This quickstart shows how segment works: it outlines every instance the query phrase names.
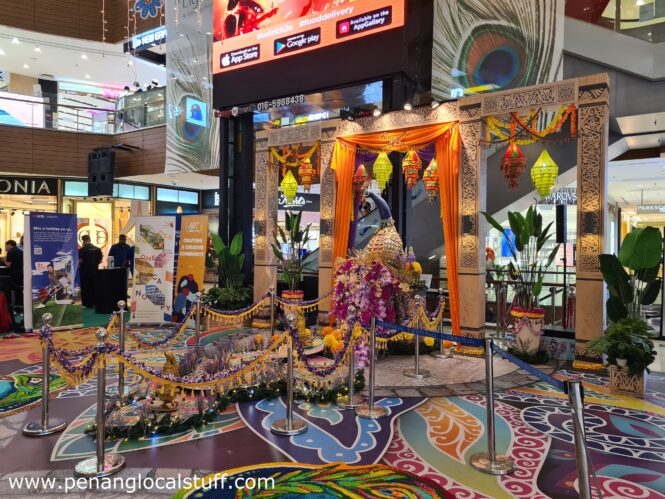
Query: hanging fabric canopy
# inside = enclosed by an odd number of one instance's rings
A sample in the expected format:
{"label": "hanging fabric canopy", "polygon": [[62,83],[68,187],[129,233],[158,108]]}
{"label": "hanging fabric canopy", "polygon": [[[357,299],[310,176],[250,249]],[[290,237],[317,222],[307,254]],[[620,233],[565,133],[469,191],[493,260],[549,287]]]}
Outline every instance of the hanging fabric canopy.
{"label": "hanging fabric canopy", "polygon": [[353,182],[356,152],[357,148],[380,152],[404,152],[420,150],[433,142],[435,146],[435,156],[438,166],[441,207],[448,271],[449,297],[453,334],[460,334],[458,278],[457,270],[458,258],[458,229],[459,207],[458,185],[459,173],[459,129],[456,122],[448,122],[401,130],[386,132],[378,132],[340,137],[336,141],[331,165],[336,174],[337,188],[333,254],[334,260],[347,257],[352,203],[354,193]]}

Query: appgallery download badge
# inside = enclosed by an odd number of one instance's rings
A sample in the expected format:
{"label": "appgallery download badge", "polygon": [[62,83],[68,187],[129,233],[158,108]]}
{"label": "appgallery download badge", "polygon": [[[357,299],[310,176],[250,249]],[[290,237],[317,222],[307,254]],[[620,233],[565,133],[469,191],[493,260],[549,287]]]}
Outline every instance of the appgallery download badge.
{"label": "appgallery download badge", "polygon": [[274,52],[275,56],[281,55],[319,45],[321,42],[321,28],[318,28],[274,40]]}
{"label": "appgallery download badge", "polygon": [[259,44],[221,54],[220,59],[220,67],[225,69],[258,60],[260,59],[260,46]]}
{"label": "appgallery download badge", "polygon": [[363,33],[371,30],[388,26],[392,23],[392,7],[388,6],[377,10],[338,21],[337,24],[336,36],[338,39]]}

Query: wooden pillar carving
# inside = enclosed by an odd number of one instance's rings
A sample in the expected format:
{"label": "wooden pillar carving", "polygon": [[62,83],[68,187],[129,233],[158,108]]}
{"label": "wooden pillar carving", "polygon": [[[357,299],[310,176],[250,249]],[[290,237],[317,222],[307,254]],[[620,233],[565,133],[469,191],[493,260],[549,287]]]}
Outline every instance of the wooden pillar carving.
{"label": "wooden pillar carving", "polygon": [[267,139],[260,140],[257,136],[255,160],[255,211],[254,228],[255,232],[254,271],[254,297],[257,301],[268,291],[270,286],[276,286],[277,269],[275,258],[270,247],[273,233],[276,228],[278,207],[278,173],[277,168],[270,168],[268,160]]}
{"label": "wooden pillar carving", "polygon": [[578,107],[577,236],[577,291],[576,295],[575,366],[581,368],[599,368],[601,360],[598,356],[587,352],[586,343],[590,340],[603,334],[605,327],[605,286],[600,272],[598,256],[605,252],[605,239],[608,227],[607,206],[607,161],[609,106],[609,83],[607,75],[603,74],[579,79]]}
{"label": "wooden pillar carving", "polygon": [[[336,195],[336,182],[335,173],[331,167],[332,156],[334,147],[335,128],[323,131],[324,135],[321,145],[321,168],[320,177],[321,181],[320,202],[320,232],[319,255],[319,297],[327,294],[331,288],[333,265],[333,243]],[[325,301],[319,305],[319,312],[326,313],[330,310],[329,302]]]}

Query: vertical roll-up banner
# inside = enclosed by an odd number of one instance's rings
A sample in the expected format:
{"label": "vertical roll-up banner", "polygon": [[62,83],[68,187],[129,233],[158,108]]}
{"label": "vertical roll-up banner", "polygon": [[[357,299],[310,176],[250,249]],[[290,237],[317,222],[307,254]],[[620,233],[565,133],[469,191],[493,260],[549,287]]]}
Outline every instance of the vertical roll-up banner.
{"label": "vertical roll-up banner", "polygon": [[195,301],[197,292],[202,291],[205,271],[205,257],[207,248],[208,228],[208,215],[203,215],[181,216],[177,264],[177,270],[175,284],[173,314],[173,320],[178,321],[182,320],[186,315]]}
{"label": "vertical roll-up banner", "polygon": [[154,217],[135,217],[135,223],[136,231],[134,253],[134,274],[133,297],[131,305],[131,319],[135,322],[162,322],[171,321],[174,271],[174,259],[176,220],[174,216],[158,216]]}
{"label": "vertical roll-up banner", "polygon": [[42,213],[31,213],[25,216],[24,245],[24,293],[25,329],[31,330],[40,326],[42,314],[49,313],[53,315],[52,326],[56,327],[83,325],[83,311],[80,301],[80,285],[78,268],[77,219],[76,214]]}

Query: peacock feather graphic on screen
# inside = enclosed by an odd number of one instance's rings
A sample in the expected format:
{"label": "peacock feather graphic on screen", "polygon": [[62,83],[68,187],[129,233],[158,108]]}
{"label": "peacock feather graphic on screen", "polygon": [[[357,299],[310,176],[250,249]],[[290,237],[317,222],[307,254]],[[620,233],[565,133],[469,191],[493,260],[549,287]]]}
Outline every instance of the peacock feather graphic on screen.
{"label": "peacock feather graphic on screen", "polygon": [[167,145],[165,173],[174,173],[204,171],[218,168],[219,160],[219,146],[218,123],[214,116],[212,97],[211,52],[211,37],[205,33],[212,32],[212,0],[193,0],[176,3],[176,8],[166,8],[167,40],[168,47],[166,64],[168,81],[167,90]]}
{"label": "peacock feather graphic on screen", "polygon": [[534,85],[558,80],[562,78],[564,0],[434,0],[434,33],[432,86],[434,97],[441,99],[457,98],[476,93]]}

